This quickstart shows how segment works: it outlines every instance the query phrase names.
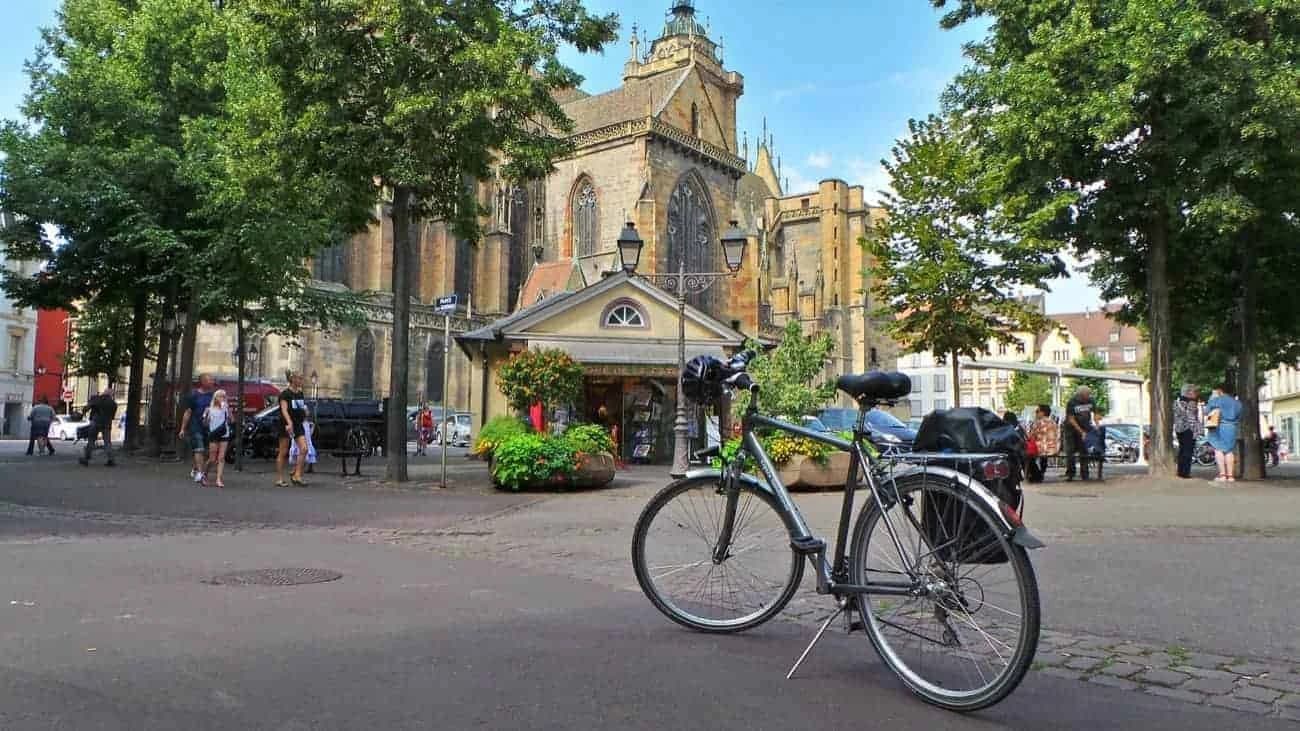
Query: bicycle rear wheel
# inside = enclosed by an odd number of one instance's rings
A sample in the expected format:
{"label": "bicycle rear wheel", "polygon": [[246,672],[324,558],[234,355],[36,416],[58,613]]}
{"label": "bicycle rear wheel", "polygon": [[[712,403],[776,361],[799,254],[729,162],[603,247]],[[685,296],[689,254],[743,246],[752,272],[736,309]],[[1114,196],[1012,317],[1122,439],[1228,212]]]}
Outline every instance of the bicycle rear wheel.
{"label": "bicycle rear wheel", "polygon": [[900,582],[916,576],[922,589],[919,596],[867,594],[857,597],[866,632],[881,658],[909,689],[927,701],[950,710],[973,711],[998,703],[1018,686],[1031,664],[1039,638],[1040,609],[1036,578],[1024,548],[1009,541],[992,510],[961,485],[947,478],[919,474],[897,479],[897,500],[888,484],[881,491],[889,496],[885,509],[895,533],[891,535],[879,508],[872,501],[859,515],[851,545],[853,583]]}
{"label": "bicycle rear wheel", "polygon": [[737,632],[755,627],[772,618],[788,603],[802,580],[804,561],[790,546],[790,528],[773,498],[760,488],[742,482],[735,497],[733,532],[723,560],[715,561],[715,552],[730,503],[716,476],[675,481],[654,497],[643,511],[635,528],[632,555],[637,581],[650,601],[673,621],[696,630],[717,633]]}

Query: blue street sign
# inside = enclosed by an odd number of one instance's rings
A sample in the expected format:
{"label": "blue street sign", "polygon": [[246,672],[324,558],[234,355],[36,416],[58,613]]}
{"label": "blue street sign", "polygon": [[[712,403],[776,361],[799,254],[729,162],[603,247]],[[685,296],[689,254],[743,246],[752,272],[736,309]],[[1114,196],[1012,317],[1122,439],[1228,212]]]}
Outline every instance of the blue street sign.
{"label": "blue street sign", "polygon": [[452,294],[443,296],[437,298],[435,304],[435,309],[441,312],[447,312],[454,311],[458,302],[458,295]]}

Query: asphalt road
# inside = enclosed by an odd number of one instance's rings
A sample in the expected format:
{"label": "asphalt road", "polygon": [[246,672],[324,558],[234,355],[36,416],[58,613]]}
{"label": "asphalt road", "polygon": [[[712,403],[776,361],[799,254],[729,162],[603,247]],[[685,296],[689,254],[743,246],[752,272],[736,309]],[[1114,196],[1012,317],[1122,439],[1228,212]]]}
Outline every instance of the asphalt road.
{"label": "asphalt road", "polygon": [[[793,682],[783,676],[809,634],[805,628],[775,623],[744,636],[711,637],[683,631],[656,614],[640,596],[562,577],[526,573],[472,560],[446,561],[388,546],[360,546],[314,532],[267,532],[258,534],[121,538],[7,545],[7,569],[0,581],[0,681],[0,727],[7,729],[430,729],[661,729],[668,728],[775,729],[854,726],[938,729],[1031,728],[1130,728],[1155,729],[1294,728],[1289,722],[1243,716],[1135,693],[1033,675],[1011,700],[978,715],[958,716],[926,706],[908,695],[878,662],[862,635],[829,637]],[[345,574],[337,582],[293,588],[211,586],[202,581],[224,571],[273,566],[330,568]]]}
{"label": "asphalt road", "polygon": [[[603,729],[836,727],[1209,729],[1295,728],[1294,724],[1033,673],[1010,700],[978,715],[958,716],[926,706],[905,692],[881,665],[863,635],[829,635],[793,682],[783,675],[811,635],[806,627],[776,622],[743,636],[713,637],[687,632],[668,622],[625,582],[584,576],[585,559],[577,542],[566,564],[530,567],[477,558],[489,550],[455,558],[367,537],[362,526],[437,541],[475,533],[489,518],[499,531],[527,515],[582,540],[570,524],[601,525],[591,511],[596,497],[634,509],[645,501],[639,488],[560,497],[500,493],[481,482],[482,468],[460,461],[456,488],[395,490],[375,486],[373,479],[319,477],[310,489],[272,489],[264,471],[232,476],[227,490],[202,490],[184,482],[182,465],[133,463],[128,469],[83,468],[63,453],[51,459],[0,459],[0,691],[0,729]],[[1141,517],[1141,503],[1069,496],[1106,492],[1081,486],[1065,496],[1032,496],[1041,523],[1054,533],[1051,549],[1034,556],[1050,585],[1045,620],[1123,636],[1152,625],[1160,632],[1295,640],[1291,593],[1257,594],[1262,576],[1290,577],[1292,544],[1210,535],[1201,554],[1184,533],[1166,545]],[[291,588],[214,586],[204,581],[227,571],[287,567],[325,568],[344,574],[337,582]],[[619,531],[593,547],[625,570],[627,538]],[[1245,588],[1235,599],[1221,582],[1235,572]],[[1198,575],[1219,582],[1187,594]],[[1251,508],[1258,513],[1280,512],[1271,504]],[[809,496],[810,508],[835,497]]]}

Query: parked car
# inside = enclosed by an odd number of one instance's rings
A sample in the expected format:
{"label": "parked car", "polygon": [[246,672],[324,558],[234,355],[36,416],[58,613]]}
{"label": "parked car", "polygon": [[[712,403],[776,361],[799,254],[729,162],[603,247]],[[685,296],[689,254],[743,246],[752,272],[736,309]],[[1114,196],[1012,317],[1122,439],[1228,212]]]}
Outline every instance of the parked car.
{"label": "parked car", "polygon": [[1106,431],[1106,460],[1110,462],[1131,463],[1138,462],[1138,441],[1143,429],[1137,424],[1104,424]]}
{"label": "parked car", "polygon": [[[319,454],[346,448],[360,449],[367,457],[385,448],[384,402],[379,400],[307,399],[307,411],[316,424],[312,440]],[[245,455],[267,458],[274,457],[278,448],[276,423],[279,418],[277,403],[260,411],[248,421],[245,428]]]}
{"label": "parked car", "polygon": [[78,429],[89,426],[89,420],[82,416],[77,414],[68,415],[60,413],[51,424],[48,435],[51,440],[58,439],[66,441],[75,441],[78,437]]}
{"label": "parked car", "polygon": [[472,415],[467,412],[455,412],[445,419],[438,419],[435,413],[435,425],[434,443],[443,443],[443,427],[448,426],[448,440],[452,446],[469,447],[472,440]]}
{"label": "parked car", "polygon": [[[911,451],[917,432],[892,414],[879,408],[867,411],[866,422],[872,443],[884,453],[904,451]],[[825,426],[827,431],[848,431],[854,428],[859,413],[857,409],[841,408],[828,408],[821,411],[817,417]]]}

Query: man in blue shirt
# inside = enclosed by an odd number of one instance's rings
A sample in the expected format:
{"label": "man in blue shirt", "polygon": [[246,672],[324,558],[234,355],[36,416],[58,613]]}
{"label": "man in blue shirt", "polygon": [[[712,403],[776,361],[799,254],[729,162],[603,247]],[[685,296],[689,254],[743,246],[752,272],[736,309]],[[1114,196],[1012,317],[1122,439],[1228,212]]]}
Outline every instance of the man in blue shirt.
{"label": "man in blue shirt", "polygon": [[207,426],[205,422],[206,411],[211,403],[215,380],[209,373],[200,374],[198,388],[188,394],[184,402],[185,408],[177,438],[184,442],[193,456],[193,464],[190,478],[197,484],[205,484],[208,445],[207,444]]}

